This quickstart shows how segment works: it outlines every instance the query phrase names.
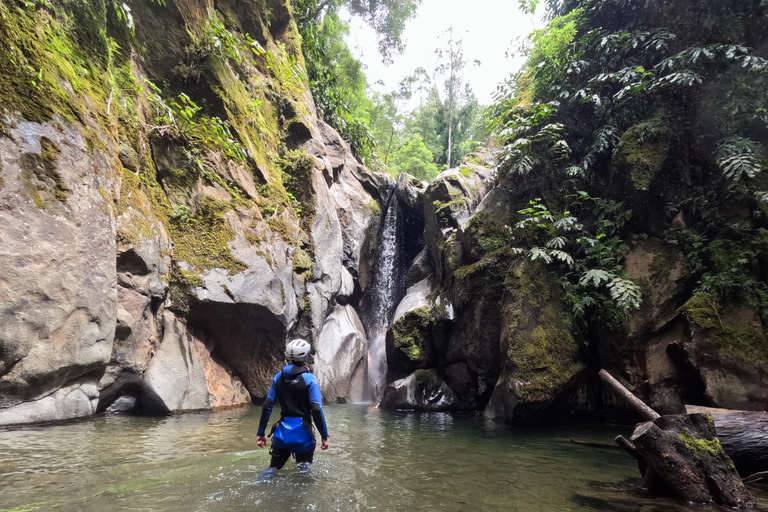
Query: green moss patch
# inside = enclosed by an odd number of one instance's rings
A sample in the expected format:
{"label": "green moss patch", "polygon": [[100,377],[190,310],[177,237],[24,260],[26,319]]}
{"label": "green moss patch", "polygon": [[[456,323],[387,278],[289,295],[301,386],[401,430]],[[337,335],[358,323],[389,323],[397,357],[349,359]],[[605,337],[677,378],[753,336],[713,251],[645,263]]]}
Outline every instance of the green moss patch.
{"label": "green moss patch", "polygon": [[721,307],[711,294],[700,292],[694,295],[680,310],[685,315],[689,322],[706,331],[711,331],[725,355],[752,364],[764,364],[768,359],[768,344],[762,331],[758,327],[747,325],[737,325],[728,321],[727,315],[720,312]]}
{"label": "green moss patch", "polygon": [[521,390],[522,396],[529,396],[535,393],[548,393],[555,392],[568,382],[583,366],[577,362],[579,347],[573,336],[569,316],[562,308],[558,299],[555,284],[543,268],[536,265],[526,264],[511,268],[505,284],[509,293],[514,294],[515,300],[502,314],[506,324],[503,328],[507,348],[506,353],[518,381],[526,383]]}
{"label": "green moss patch", "polygon": [[200,202],[194,219],[171,223],[171,231],[175,246],[175,259],[190,264],[199,272],[206,269],[221,268],[225,269],[231,274],[237,274],[247,269],[247,265],[233,256],[230,251],[228,242],[235,240],[235,232],[224,217],[226,212],[231,211],[231,205],[225,202],[206,197]]}
{"label": "green moss patch", "polygon": [[428,329],[430,324],[429,308],[425,306],[408,312],[395,322],[391,327],[395,346],[399,349],[412,361],[416,363],[421,363],[426,361],[427,357],[427,342],[426,338]]}
{"label": "green moss patch", "polygon": [[709,455],[710,456],[715,456],[723,454],[723,450],[720,442],[718,438],[710,440],[692,437],[688,432],[680,432],[678,437],[685,447],[693,453],[698,458]]}

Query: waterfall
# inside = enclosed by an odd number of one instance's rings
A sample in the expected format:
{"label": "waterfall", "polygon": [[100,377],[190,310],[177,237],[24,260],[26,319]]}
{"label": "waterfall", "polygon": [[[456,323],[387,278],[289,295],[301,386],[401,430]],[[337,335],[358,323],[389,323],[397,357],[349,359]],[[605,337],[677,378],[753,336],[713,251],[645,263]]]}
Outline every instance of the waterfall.
{"label": "waterfall", "polygon": [[375,405],[382,397],[386,381],[387,368],[386,353],[386,332],[395,309],[400,298],[402,285],[399,274],[398,255],[399,257],[398,203],[394,193],[390,193],[380,243],[378,255],[378,263],[374,277],[371,299],[371,306],[367,326],[369,347],[368,352],[368,371],[369,397]]}

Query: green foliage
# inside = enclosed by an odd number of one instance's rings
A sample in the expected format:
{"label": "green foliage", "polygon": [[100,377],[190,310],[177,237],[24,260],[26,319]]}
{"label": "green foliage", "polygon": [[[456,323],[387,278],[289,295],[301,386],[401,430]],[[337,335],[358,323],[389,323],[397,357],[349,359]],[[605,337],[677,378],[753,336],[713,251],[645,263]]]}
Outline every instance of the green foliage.
{"label": "green foliage", "polygon": [[[368,126],[367,107],[370,103],[365,92],[367,85],[360,63],[353,57],[343,38],[348,31],[348,26],[341,20],[336,12],[332,10],[319,24],[314,17],[300,18],[298,26],[302,37],[302,50],[304,54],[311,92],[321,116],[349,142],[352,149],[371,167],[378,168],[378,156],[375,151],[376,142]],[[300,12],[308,12],[309,4],[316,5],[315,1],[299,2],[296,9]]]}
{"label": "green foliage", "polygon": [[[764,227],[764,217],[757,204],[768,200],[763,171],[768,165],[763,142],[768,125],[768,61],[748,45],[762,46],[766,36],[752,21],[765,16],[754,4],[732,1],[703,0],[691,11],[670,0],[647,3],[625,0],[549,1],[549,26],[532,35],[526,68],[498,89],[493,105],[486,110],[489,125],[503,145],[498,158],[498,182],[522,198],[546,197],[548,204],[565,205],[564,211],[576,209],[568,198],[571,190],[581,190],[613,201],[590,201],[594,207],[580,210],[578,218],[597,243],[595,249],[560,247],[559,234],[547,231],[566,215],[543,214],[542,201],[523,211],[527,239],[520,250],[553,268],[575,266],[586,258],[585,272],[567,279],[565,294],[579,317],[581,310],[589,314],[601,299],[583,287],[599,286],[612,307],[626,309],[639,305],[639,290],[621,274],[628,229],[655,234],[683,223],[683,228],[668,235],[689,258],[689,272],[699,281],[698,290],[720,301],[747,303],[768,318],[765,298],[768,293],[758,270],[767,250],[758,228]],[[652,220],[613,207],[628,200],[642,205],[642,214],[658,216]],[[539,1],[523,0],[520,7],[533,11]],[[616,316],[607,308],[603,320]]]}
{"label": "green foliage", "polygon": [[229,124],[217,117],[206,117],[198,114],[202,109],[184,93],[179,94],[177,98],[163,99],[161,90],[149,80],[142,78],[142,82],[147,90],[142,89],[147,99],[155,110],[154,126],[149,127],[148,132],[179,139],[187,143],[208,149],[217,150],[232,158],[240,160],[247,160],[247,155],[242,145],[230,129]]}
{"label": "green foliage", "polygon": [[409,141],[402,145],[392,157],[392,162],[390,168],[390,172],[395,175],[401,173],[408,173],[423,181],[431,181],[438,173],[438,168],[433,162],[433,155],[426,147],[420,134],[416,133]]}

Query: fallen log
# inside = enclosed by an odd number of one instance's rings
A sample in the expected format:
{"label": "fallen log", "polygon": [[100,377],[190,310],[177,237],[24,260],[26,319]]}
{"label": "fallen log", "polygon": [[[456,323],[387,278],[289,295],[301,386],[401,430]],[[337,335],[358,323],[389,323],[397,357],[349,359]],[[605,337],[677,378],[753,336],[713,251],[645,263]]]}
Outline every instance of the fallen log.
{"label": "fallen log", "polygon": [[652,421],[660,417],[658,413],[648,406],[628,390],[618,381],[605,370],[601,370],[598,375],[608,387],[627,402],[631,406],[646,420]]}
{"label": "fallen log", "polygon": [[725,452],[716,435],[715,427],[709,416],[698,414],[661,416],[636,397],[605,371],[601,370],[600,377],[610,388],[629,403],[640,415],[649,420],[637,425],[630,441],[619,435],[615,441],[629,454],[637,460],[639,468],[644,478],[644,487],[655,493],[665,490],[688,503],[706,504],[713,503],[732,508],[752,507],[753,499],[745,487],[732,461]]}
{"label": "fallen log", "polygon": [[[638,452],[650,466],[644,477],[646,481],[663,482],[673,493],[686,502],[701,504],[707,504],[713,501],[719,505],[735,508],[747,507],[754,501],[742,482],[731,461],[723,450],[716,436],[714,427],[707,416],[700,414],[663,416],[654,421],[638,424],[630,440]],[[648,474],[652,469],[653,475]]]}
{"label": "fallen log", "polygon": [[768,471],[768,412],[759,412],[732,410],[686,405],[686,413],[701,413],[708,414],[713,418],[716,431],[725,451],[733,460],[740,474],[744,477],[760,472]]}

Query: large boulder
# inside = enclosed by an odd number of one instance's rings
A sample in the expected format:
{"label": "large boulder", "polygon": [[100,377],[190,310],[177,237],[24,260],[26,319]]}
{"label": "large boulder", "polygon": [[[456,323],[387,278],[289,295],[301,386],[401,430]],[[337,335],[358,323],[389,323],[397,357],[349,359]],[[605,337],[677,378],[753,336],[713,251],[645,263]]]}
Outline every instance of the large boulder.
{"label": "large boulder", "polygon": [[170,312],[163,313],[164,333],[163,339],[145,374],[141,387],[140,402],[142,412],[150,414],[166,414],[186,411],[243,405],[250,402],[250,396],[240,380],[229,367],[213,358],[209,349],[201,338],[190,333],[186,325]]}
{"label": "large boulder", "polygon": [[337,403],[362,402],[365,384],[367,343],[363,326],[355,310],[349,305],[335,307],[333,311],[325,320],[323,328],[316,344],[316,352],[314,358],[316,372],[323,396],[326,402]]}
{"label": "large boulder", "polygon": [[553,405],[566,406],[569,410],[560,410],[556,413],[570,413],[587,405],[577,400],[569,402],[563,395],[581,396],[577,393],[578,385],[583,384],[585,365],[578,360],[579,346],[573,337],[568,314],[559,306],[562,302],[557,284],[549,273],[541,266],[526,262],[514,266],[509,270],[506,280],[506,291],[501,302],[501,374],[485,412],[485,416],[493,419],[524,420],[545,415]]}
{"label": "large boulder", "polygon": [[426,367],[432,358],[433,349],[431,342],[431,334],[433,319],[437,315],[431,300],[434,285],[433,276],[429,276],[418,283],[408,288],[404,297],[397,306],[389,329],[386,338],[388,369],[388,380],[397,379],[412,372],[416,369]]}
{"label": "large boulder", "polygon": [[[676,246],[653,238],[638,241],[630,250],[625,260],[625,272],[642,290],[642,303],[640,309],[631,311],[626,321],[617,328],[607,331],[599,338],[598,349],[602,367],[619,379],[634,393],[655,409],[664,414],[683,413],[685,400],[695,400],[693,390],[696,385],[690,378],[689,370],[690,364],[681,348],[682,341],[686,338],[685,327],[678,310],[689,296],[691,283],[687,275],[685,257]],[[609,412],[627,413],[626,405],[611,393],[603,393],[603,400]]]}
{"label": "large boulder", "polygon": [[461,265],[461,246],[456,240],[456,230],[465,226],[490,187],[491,169],[466,162],[461,167],[445,171],[437,176],[429,185],[425,193],[424,204],[425,229],[424,234],[426,246],[437,275],[437,279],[441,282]]}
{"label": "large boulder", "polygon": [[65,126],[58,122],[32,123],[15,119],[8,135],[0,138],[0,297],[0,424],[72,418],[95,413],[99,379],[109,361],[117,316],[115,253],[115,217],[112,205],[119,183],[119,176],[106,152],[92,148],[93,139],[109,149],[113,140],[97,130],[87,135],[82,129]]}
{"label": "large boulder", "polygon": [[768,410],[768,392],[765,387],[768,380],[768,332],[756,311],[747,305],[735,303],[724,307],[706,293],[697,293],[682,308],[689,325],[690,338],[682,344],[690,366],[695,368],[704,398],[708,405],[721,408],[762,411]]}
{"label": "large boulder", "polygon": [[449,410],[455,407],[455,395],[451,389],[438,375],[436,369],[418,370],[408,376],[389,384],[385,390],[380,406],[387,409],[424,411],[429,412]]}

